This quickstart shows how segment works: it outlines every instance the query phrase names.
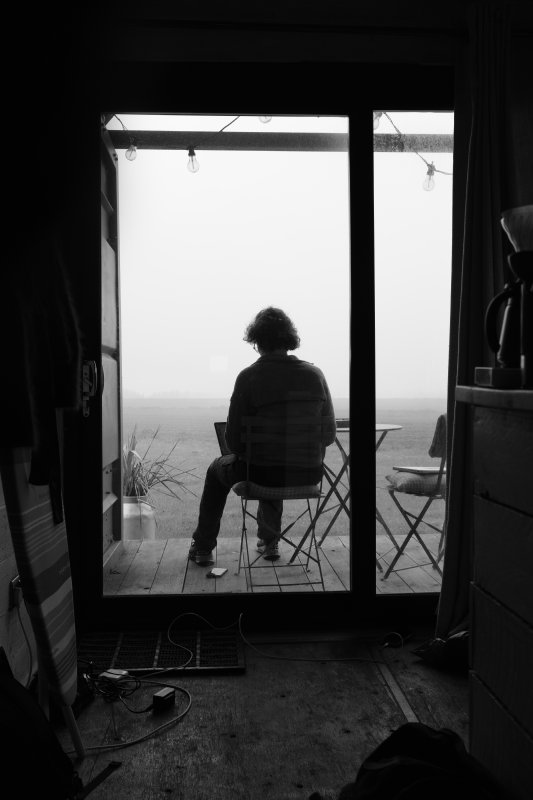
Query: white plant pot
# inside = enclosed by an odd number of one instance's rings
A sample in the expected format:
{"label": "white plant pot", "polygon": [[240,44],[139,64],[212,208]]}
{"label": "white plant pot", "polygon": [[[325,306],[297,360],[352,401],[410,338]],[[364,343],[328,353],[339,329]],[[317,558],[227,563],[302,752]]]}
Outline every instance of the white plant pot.
{"label": "white plant pot", "polygon": [[154,511],[152,507],[140,497],[123,497],[123,525],[122,538],[125,540],[138,540],[143,539],[154,540],[156,532],[156,524]]}

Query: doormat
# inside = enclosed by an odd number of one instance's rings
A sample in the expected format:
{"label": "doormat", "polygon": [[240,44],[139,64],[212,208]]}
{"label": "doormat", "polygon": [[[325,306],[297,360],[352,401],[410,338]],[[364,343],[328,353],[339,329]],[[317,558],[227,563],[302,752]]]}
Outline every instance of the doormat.
{"label": "doormat", "polygon": [[169,642],[166,631],[117,631],[90,632],[78,638],[78,661],[91,662],[96,671],[111,669],[123,669],[133,673],[160,669],[179,670],[184,673],[203,673],[244,672],[245,666],[243,643],[237,631],[192,630],[172,632],[173,643]]}

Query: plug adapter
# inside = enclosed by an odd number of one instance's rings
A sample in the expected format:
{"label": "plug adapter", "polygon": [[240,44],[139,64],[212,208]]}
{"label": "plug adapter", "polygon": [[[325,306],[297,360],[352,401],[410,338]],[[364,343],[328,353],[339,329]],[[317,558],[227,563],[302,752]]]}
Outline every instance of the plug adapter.
{"label": "plug adapter", "polygon": [[154,714],[170,708],[175,704],[175,689],[170,687],[166,687],[153,694],[153,708]]}
{"label": "plug adapter", "polygon": [[99,674],[99,679],[103,679],[107,680],[111,683],[117,683],[124,677],[120,674],[116,674],[121,671],[117,671],[108,670]]}
{"label": "plug adapter", "polygon": [[8,610],[13,610],[11,609],[17,608],[21,605],[22,591],[20,578],[17,574],[17,576],[9,582],[9,593]]}

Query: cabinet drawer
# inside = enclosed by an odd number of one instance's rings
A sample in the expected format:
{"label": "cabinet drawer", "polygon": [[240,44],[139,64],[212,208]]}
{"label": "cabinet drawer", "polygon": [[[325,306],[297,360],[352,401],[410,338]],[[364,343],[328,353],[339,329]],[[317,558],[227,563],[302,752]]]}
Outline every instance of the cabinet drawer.
{"label": "cabinet drawer", "polygon": [[474,554],[473,581],[522,618],[527,623],[533,626],[533,518],[475,496],[474,501]]}
{"label": "cabinet drawer", "polygon": [[475,493],[533,516],[533,415],[526,411],[512,411],[476,407],[474,411],[474,471]]}
{"label": "cabinet drawer", "polygon": [[471,673],[469,682],[470,698],[470,754],[485,766],[513,800],[530,800],[533,781],[533,740],[511,715],[503,707],[475,673]]}
{"label": "cabinet drawer", "polygon": [[533,738],[533,694],[531,687],[533,676],[533,629],[502,605],[474,586],[471,595],[471,667],[480,677],[486,685]]}

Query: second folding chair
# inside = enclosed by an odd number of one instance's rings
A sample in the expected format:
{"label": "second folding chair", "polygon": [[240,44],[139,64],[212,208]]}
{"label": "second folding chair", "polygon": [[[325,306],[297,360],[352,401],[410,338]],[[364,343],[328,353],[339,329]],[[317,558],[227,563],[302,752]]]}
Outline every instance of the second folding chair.
{"label": "second folding chair", "polygon": [[[439,460],[435,466],[394,466],[395,473],[387,476],[389,495],[400,512],[407,525],[407,533],[383,575],[382,580],[387,579],[391,572],[425,565],[415,564],[395,569],[399,559],[403,556],[410,541],[414,537],[429,560],[428,564],[442,574],[439,564],[444,554],[446,513],[444,509],[444,522],[442,526],[426,518],[430,508],[436,500],[446,501],[446,414],[438,417],[433,439],[428,452],[429,456]],[[423,524],[431,530],[439,533],[438,553],[433,554],[422,537],[420,527]],[[421,505],[416,513],[406,508],[404,496],[421,498]]]}

